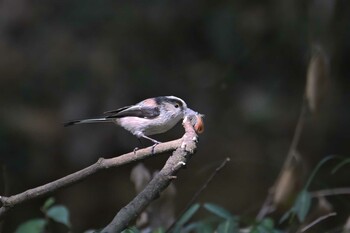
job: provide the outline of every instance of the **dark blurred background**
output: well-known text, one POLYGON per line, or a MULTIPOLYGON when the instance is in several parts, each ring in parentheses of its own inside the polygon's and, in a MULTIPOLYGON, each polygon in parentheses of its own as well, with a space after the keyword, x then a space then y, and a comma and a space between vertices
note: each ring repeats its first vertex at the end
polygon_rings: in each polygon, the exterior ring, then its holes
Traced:
MULTIPOLYGON (((46 1, 2 0, 0 4, 0 78, 1 91, 0 134, 1 164, 6 167, 8 194, 15 194, 61 177, 90 165, 100 157, 109 158, 132 150, 140 144, 135 137, 123 130, 108 124, 84 125, 64 129, 62 123, 70 120, 96 116, 105 111, 132 104, 149 97, 164 95, 173 95, 183 98, 191 108, 205 115, 205 132, 201 135, 198 152, 176 180, 176 211, 181 211, 208 176, 227 156, 232 159, 197 201, 217 203, 237 215, 255 216, 280 170, 289 148, 301 107, 306 79, 306 72, 313 44, 321 45, 328 56, 331 70, 326 100, 316 117, 309 117, 298 149, 309 159, 305 164, 306 175, 321 158, 330 154, 349 155, 350 124, 348 64, 350 51, 350 4, 347 0, 279 1, 158 1, 124 1, 62 0, 46 1)), ((105 226, 119 209, 130 201, 135 194, 134 187, 129 178, 134 163, 120 168, 99 173, 81 183, 55 193, 54 197, 69 208, 74 232, 105 226)), ((39 209, 45 199, 39 199, 16 207, 6 218, 3 232, 11 232, 22 222, 42 215, 39 209)), ((349 169, 344 168, 335 177, 329 174, 330 167, 318 182, 314 182, 313 189, 350 186, 349 169)), ((146 166, 153 171, 162 167, 168 154, 145 160, 146 166)), ((184 131, 179 127, 155 138, 162 141, 178 138, 184 131)), ((347 218, 350 206, 348 201, 343 204, 339 222, 347 218)), ((1 175, 1 190, 4 190, 4 179, 1 175)))

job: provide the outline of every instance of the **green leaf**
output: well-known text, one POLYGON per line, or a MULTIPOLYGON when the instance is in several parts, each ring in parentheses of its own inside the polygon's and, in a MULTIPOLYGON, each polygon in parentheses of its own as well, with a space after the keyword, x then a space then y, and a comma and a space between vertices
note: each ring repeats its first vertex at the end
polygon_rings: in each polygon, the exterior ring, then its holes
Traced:
POLYGON ((350 159, 345 159, 340 163, 333 169, 332 168, 332 172, 330 173, 334 174, 341 168, 345 165, 349 163, 350 163, 350 159))
POLYGON ((203 223, 198 224, 196 228, 196 232, 199 233, 213 233, 214 231, 214 230, 211 224, 205 222, 201 222, 203 223))
POLYGON ((71 225, 69 219, 69 212, 67 208, 65 206, 61 205, 55 205, 53 206, 47 210, 46 215, 53 220, 57 222, 61 223, 65 225, 69 228, 71 225))
POLYGON ((218 229, 217 227, 217 232, 220 233, 233 233, 238 232, 237 225, 237 223, 235 219, 231 218, 232 219, 228 219, 219 224, 218 229))
POLYGON ((182 226, 187 223, 198 210, 200 206, 201 205, 197 203, 193 205, 181 216, 181 217, 177 222, 175 225, 174 230, 173 232, 175 233, 180 232, 182 226))
POLYGON ((165 230, 162 228, 160 227, 152 231, 152 233, 165 233, 165 230))
MULTIPOLYGON (((185 226, 181 229, 181 233, 187 233, 192 232, 190 233, 194 232, 199 233, 200 231, 199 229, 203 227, 203 225, 205 229, 206 226, 204 225, 210 225, 205 221, 197 221, 199 222, 194 222, 189 224, 185 226)), ((213 232, 212 230, 211 232, 213 232)))
POLYGON ((266 218, 259 222, 254 227, 250 232, 251 233, 276 233, 279 231, 274 229, 274 223, 272 219, 268 218, 266 218))
POLYGON ((192 223, 184 227, 183 228, 181 232, 182 233, 194 232, 194 228, 195 230, 201 222, 196 222, 192 223))
POLYGON ((317 173, 324 164, 329 161, 335 159, 339 159, 339 156, 335 155, 331 155, 329 156, 328 156, 322 159, 316 166, 313 170, 307 181, 307 182, 304 187, 304 190, 306 190, 308 189, 310 185, 317 173))
POLYGON ((27 221, 23 223, 16 229, 15 233, 39 233, 44 232, 45 225, 48 223, 45 221, 47 220, 39 218, 41 219, 34 219, 27 221))
POLYGON ((181 217, 178 222, 178 224, 183 225, 190 220, 193 216, 198 210, 200 206, 201 205, 197 203, 197 204, 192 205, 181 217))
POLYGON ((297 216, 299 221, 302 222, 304 221, 310 209, 311 203, 311 196, 309 192, 305 190, 302 190, 298 195, 296 199, 292 208, 287 212, 283 215, 279 222, 281 223, 287 219, 292 216, 293 218, 296 214, 297 216))
POLYGON ((134 227, 130 227, 122 231, 122 233, 139 233, 140 232, 137 228, 133 226, 134 227))
POLYGON ((204 233, 208 232, 210 233, 214 232, 216 226, 218 222, 218 218, 215 216, 211 216, 211 217, 195 222, 190 223, 185 226, 181 229, 181 233, 187 233, 189 232, 194 233, 192 232, 199 233, 204 233))
POLYGON ((216 215, 225 219, 229 219, 233 218, 233 215, 229 212, 223 208, 217 205, 210 203, 205 203, 203 207, 212 213, 216 215))
POLYGON ((42 208, 42 210, 45 214, 47 210, 55 203, 55 199, 52 197, 51 197, 47 199, 44 204, 42 208))
POLYGON ((259 225, 260 225, 268 229, 273 229, 274 227, 274 223, 273 219, 269 218, 264 218, 266 219, 263 219, 259 225))
POLYGON ((103 228, 102 230, 102 228, 98 229, 89 229, 83 232, 86 233, 102 233, 103 228))
POLYGON ((311 197, 310 193, 305 190, 304 190, 300 192, 296 200, 293 208, 295 213, 298 217, 299 221, 302 222, 304 221, 306 216, 309 211, 311 204, 311 197))
POLYGON ((284 215, 280 218, 279 223, 280 225, 282 223, 290 217, 293 213, 293 209, 291 209, 289 210, 283 214, 284 215))

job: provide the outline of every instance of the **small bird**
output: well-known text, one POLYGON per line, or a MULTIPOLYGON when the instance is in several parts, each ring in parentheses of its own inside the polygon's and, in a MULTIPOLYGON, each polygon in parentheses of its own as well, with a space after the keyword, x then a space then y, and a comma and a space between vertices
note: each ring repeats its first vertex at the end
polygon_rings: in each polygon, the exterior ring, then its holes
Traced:
POLYGON ((90 119, 78 120, 68 122, 63 125, 65 126, 69 126, 78 124, 91 123, 112 122, 122 127, 133 134, 138 138, 144 138, 153 142, 154 146, 160 143, 160 142, 148 136, 166 132, 175 126, 185 115, 188 109, 186 103, 180 98, 173 96, 159 96, 161 97, 148 98, 134 105, 124 107, 114 110, 105 112, 103 117, 90 119))

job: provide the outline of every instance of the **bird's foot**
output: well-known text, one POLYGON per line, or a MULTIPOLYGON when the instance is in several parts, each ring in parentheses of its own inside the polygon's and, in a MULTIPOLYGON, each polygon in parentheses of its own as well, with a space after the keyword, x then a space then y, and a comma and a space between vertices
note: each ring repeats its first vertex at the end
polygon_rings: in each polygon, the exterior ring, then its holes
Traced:
POLYGON ((155 141, 155 143, 152 147, 152 155, 154 155, 154 150, 157 145, 161 143, 157 141, 155 141))
POLYGON ((134 153, 135 155, 138 149, 139 150, 138 146, 137 148, 136 146, 133 151, 134 153))

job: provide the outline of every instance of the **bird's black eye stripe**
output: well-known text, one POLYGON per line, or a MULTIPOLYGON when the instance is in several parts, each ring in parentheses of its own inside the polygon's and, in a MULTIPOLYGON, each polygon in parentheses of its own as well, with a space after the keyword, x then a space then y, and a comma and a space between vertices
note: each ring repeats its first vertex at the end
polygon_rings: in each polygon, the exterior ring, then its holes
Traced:
POLYGON ((164 97, 163 96, 161 97, 157 97, 155 98, 156 102, 158 105, 162 103, 163 102, 167 102, 173 104, 175 108, 183 107, 183 103, 180 101, 176 99, 164 97))

